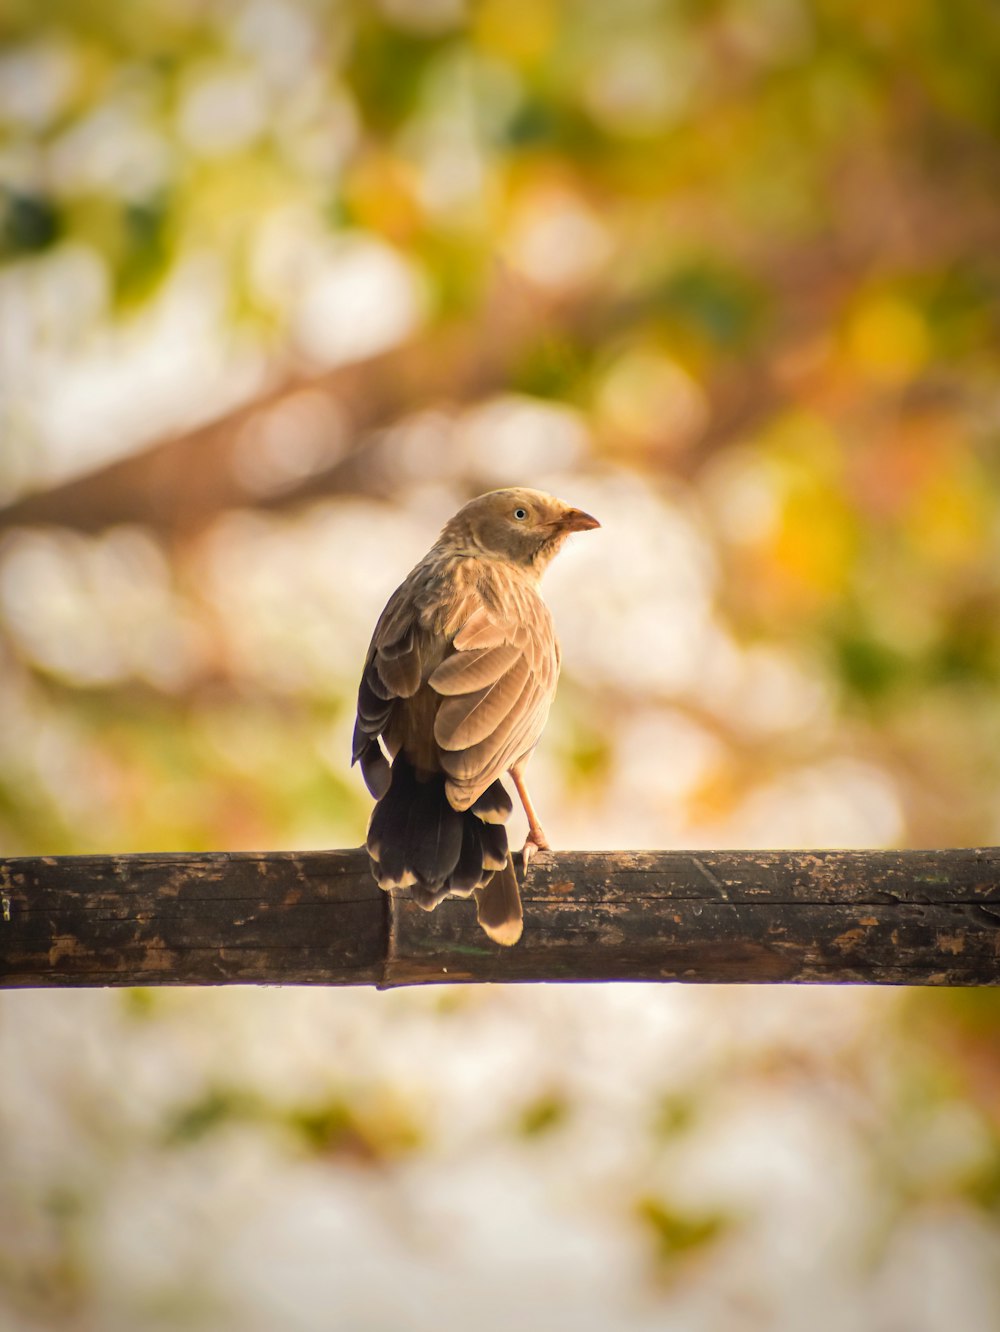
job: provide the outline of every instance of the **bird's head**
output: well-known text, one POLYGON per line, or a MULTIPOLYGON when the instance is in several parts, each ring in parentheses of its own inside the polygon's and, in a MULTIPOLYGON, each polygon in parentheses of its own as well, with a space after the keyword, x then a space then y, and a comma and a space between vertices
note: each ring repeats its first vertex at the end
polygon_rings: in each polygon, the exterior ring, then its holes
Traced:
POLYGON ((600 527, 599 522, 589 514, 541 491, 520 487, 492 491, 469 502, 451 519, 442 532, 442 540, 478 555, 507 560, 540 573, 571 533, 600 527))

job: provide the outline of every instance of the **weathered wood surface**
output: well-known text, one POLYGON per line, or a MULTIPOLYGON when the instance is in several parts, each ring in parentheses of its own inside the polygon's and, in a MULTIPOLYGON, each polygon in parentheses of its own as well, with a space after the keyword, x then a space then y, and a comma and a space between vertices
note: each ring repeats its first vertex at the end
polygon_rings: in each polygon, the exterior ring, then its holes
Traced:
POLYGON ((987 985, 1000 984, 1000 848, 906 852, 638 852, 545 854, 534 860, 524 888, 525 934, 514 949, 497 948, 478 930, 471 902, 445 902, 433 915, 378 891, 363 852, 159 854, 0 860, 0 986, 82 986, 233 983, 398 985, 458 981, 535 981, 862 982, 884 984, 987 985))

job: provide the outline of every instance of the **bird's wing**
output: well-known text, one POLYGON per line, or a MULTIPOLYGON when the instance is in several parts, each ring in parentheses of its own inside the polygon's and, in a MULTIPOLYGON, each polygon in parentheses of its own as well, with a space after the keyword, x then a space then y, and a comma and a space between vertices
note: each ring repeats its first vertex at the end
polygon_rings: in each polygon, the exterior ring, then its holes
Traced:
POLYGON ((447 775, 449 799, 456 808, 467 808, 491 783, 535 746, 543 728, 555 689, 558 672, 558 651, 549 612, 537 594, 504 600, 476 598, 451 639, 452 650, 428 676, 429 687, 440 699, 433 728, 441 765, 447 775))
POLYGON ((390 770, 378 738, 388 729, 397 699, 411 697, 417 692, 425 674, 422 649, 426 646, 420 628, 412 575, 390 597, 374 630, 359 685, 357 715, 352 744, 352 764, 360 761, 365 780, 372 794, 381 799, 388 787, 390 770))
POLYGON ((533 749, 543 729, 558 677, 558 650, 548 609, 537 594, 487 598, 473 581, 459 580, 450 600, 428 595, 427 580, 418 567, 389 600, 375 628, 360 682, 352 761, 359 761, 369 789, 379 798, 388 789, 389 768, 378 739, 383 736, 393 756, 399 746, 423 750, 422 763, 438 763, 448 778, 448 796, 456 810, 468 808, 501 774, 533 749), (405 712, 396 711, 399 700, 411 700, 405 712))

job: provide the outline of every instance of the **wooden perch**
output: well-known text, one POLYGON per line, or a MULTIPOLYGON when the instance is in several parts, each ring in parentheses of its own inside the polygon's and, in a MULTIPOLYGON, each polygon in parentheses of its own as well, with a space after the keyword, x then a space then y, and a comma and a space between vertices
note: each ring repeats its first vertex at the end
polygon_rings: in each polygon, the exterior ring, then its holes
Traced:
POLYGON ((436 982, 568 981, 837 982, 968 986, 1000 984, 1000 848, 932 851, 546 853, 533 861, 524 889, 525 933, 520 945, 506 950, 493 946, 477 926, 472 903, 450 900, 428 915, 403 896, 390 898, 374 885, 364 851, 172 854, 0 859, 0 986, 79 986, 252 983, 392 986, 436 982))

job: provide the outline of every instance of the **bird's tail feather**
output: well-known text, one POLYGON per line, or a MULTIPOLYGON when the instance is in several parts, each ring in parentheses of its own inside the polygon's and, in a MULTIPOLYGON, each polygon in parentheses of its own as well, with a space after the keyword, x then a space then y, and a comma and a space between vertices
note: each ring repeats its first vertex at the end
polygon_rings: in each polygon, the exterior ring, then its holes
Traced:
POLYGON ((504 946, 511 946, 520 940, 523 927, 522 905, 512 857, 508 854, 504 868, 493 875, 484 887, 475 890, 478 922, 491 939, 504 946))
POLYGON ((496 942, 514 943, 520 935, 521 911, 504 822, 511 810, 511 799, 498 779, 465 811, 454 810, 447 798, 443 773, 421 778, 403 753, 393 760, 390 782, 374 808, 366 838, 374 876, 382 889, 406 888, 419 906, 432 911, 447 895, 467 897, 476 891, 481 925, 496 942))

